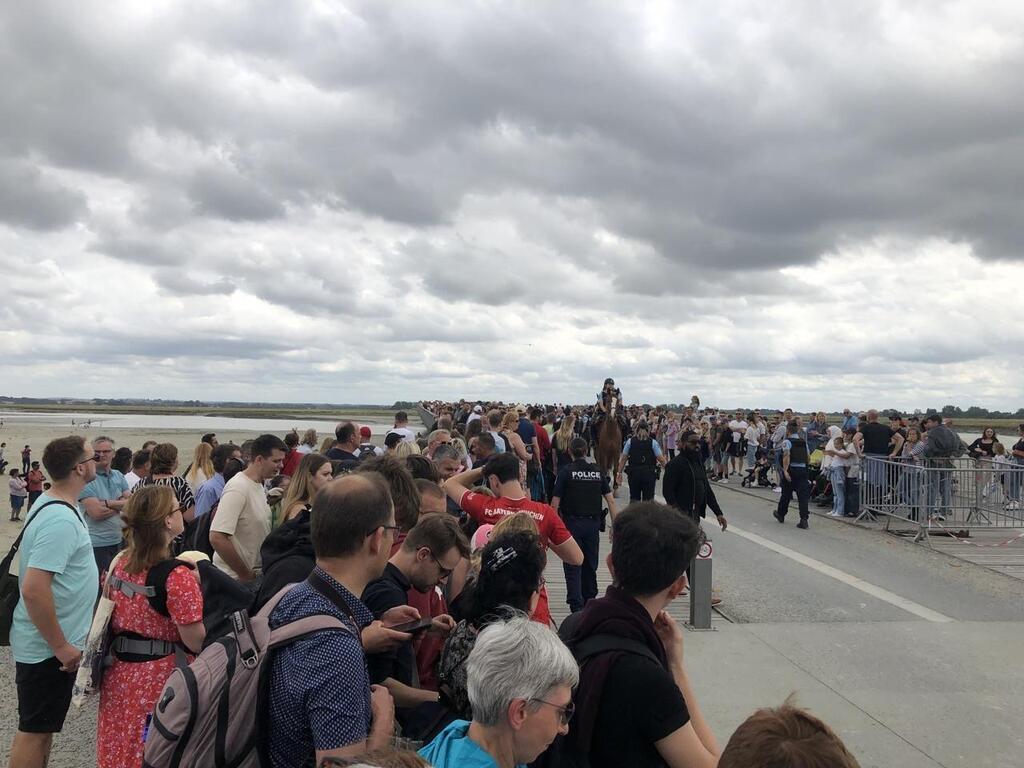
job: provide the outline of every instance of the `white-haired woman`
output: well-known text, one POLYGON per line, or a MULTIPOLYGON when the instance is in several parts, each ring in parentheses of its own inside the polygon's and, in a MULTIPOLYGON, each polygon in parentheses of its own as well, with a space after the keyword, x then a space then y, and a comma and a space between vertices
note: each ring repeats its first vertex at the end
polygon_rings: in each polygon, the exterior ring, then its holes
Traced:
POLYGON ((572 690, 579 680, 578 665, 570 652, 553 631, 523 616, 495 622, 480 632, 467 662, 468 690, 473 716, 472 721, 456 720, 419 752, 436 768, 456 768, 467 765, 506 768, 532 763, 548 748, 557 735, 568 733, 568 725, 573 713, 572 690))

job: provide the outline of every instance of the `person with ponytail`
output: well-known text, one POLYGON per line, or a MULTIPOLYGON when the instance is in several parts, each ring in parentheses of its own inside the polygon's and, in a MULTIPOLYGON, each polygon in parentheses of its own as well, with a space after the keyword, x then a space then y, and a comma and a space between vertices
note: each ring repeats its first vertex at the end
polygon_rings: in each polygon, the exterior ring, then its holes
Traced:
POLYGON ((128 531, 126 549, 114 560, 104 589, 106 596, 114 602, 110 623, 115 637, 111 647, 113 659, 102 680, 97 733, 97 764, 99 768, 137 768, 141 766, 147 724, 164 684, 174 669, 178 651, 198 654, 205 638, 202 594, 197 578, 187 563, 166 570, 162 567, 171 557, 171 543, 184 529, 181 507, 172 488, 166 485, 151 485, 137 489, 121 514, 128 531), (151 571, 168 573, 161 584, 152 583, 151 571))

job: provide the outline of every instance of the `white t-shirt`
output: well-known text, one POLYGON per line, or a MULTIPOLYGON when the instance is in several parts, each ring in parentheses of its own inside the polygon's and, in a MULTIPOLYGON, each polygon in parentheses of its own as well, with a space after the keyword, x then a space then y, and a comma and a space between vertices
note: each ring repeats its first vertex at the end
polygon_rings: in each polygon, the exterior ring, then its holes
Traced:
POLYGON ((415 434, 409 427, 395 427, 390 429, 387 434, 395 433, 400 434, 405 442, 415 442, 415 434))
POLYGON ((747 422, 743 420, 733 420, 729 422, 729 427, 732 431, 732 441, 735 443, 739 443, 747 429, 747 422))
POLYGON ((748 442, 755 445, 759 442, 760 436, 760 432, 754 424, 748 424, 745 431, 745 436, 748 442))
POLYGON ((133 470, 124 475, 124 477, 128 485, 129 490, 133 490, 138 483, 141 482, 142 477, 138 476, 133 470))
MULTIPOLYGON (((236 551, 250 570, 256 570, 260 560, 260 549, 264 540, 270 532, 271 512, 263 485, 248 478, 243 472, 239 472, 225 486, 210 530, 230 535, 236 551)), ((213 564, 234 578, 238 576, 216 552, 213 559, 213 564)))

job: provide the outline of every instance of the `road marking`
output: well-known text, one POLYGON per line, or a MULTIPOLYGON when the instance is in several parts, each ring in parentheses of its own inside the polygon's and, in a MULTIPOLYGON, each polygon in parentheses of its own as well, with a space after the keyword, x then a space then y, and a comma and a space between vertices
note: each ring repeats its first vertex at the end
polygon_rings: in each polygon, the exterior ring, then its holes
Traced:
POLYGON ((739 528, 729 522, 726 535, 732 533, 771 550, 856 589, 931 622, 942 623, 954 622, 954 619, 880 587, 761 536, 739 528))

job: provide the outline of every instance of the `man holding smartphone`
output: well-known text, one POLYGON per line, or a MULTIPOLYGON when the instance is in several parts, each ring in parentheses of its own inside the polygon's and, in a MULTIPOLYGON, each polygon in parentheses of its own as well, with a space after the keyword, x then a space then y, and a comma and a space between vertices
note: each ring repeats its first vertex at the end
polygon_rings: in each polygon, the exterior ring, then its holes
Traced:
MULTIPOLYGON (((422 514, 417 523, 408 533, 401 546, 390 558, 381 577, 369 583, 360 598, 377 618, 395 607, 407 605, 409 590, 428 593, 444 581, 470 552, 468 541, 460 529, 456 518, 447 514, 422 514)), ((425 703, 437 703, 438 692, 420 688, 413 639, 393 649, 367 655, 367 663, 372 683, 383 685, 391 692, 396 708, 396 717, 406 730, 412 716, 411 710, 425 703)), ((434 617, 427 624, 395 629, 418 634, 424 630, 446 635, 456 625, 451 616, 445 614, 434 617)))

